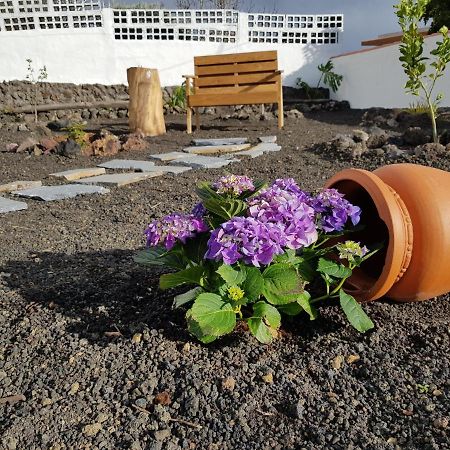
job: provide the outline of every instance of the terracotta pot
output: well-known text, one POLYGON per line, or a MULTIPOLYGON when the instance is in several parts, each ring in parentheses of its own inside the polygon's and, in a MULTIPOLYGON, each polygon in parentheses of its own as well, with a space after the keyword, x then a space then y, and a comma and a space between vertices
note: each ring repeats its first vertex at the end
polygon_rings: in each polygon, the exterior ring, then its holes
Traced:
POLYGON ((344 193, 347 199, 362 208, 361 223, 366 227, 351 238, 367 245, 384 242, 383 249, 363 264, 350 279, 346 289, 361 301, 375 300, 385 295, 390 298, 400 301, 418 301, 428 299, 450 291, 450 173, 441 170, 414 164, 395 164, 382 167, 373 172, 357 169, 346 169, 336 174, 326 183, 326 187, 335 188, 344 193))

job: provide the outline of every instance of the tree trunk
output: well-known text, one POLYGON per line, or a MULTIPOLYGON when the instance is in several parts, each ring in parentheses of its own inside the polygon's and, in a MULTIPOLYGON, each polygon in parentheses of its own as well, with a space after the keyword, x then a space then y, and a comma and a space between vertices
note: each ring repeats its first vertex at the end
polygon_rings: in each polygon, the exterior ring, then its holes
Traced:
POLYGON ((127 69, 127 76, 129 87, 129 125, 132 132, 139 131, 148 136, 156 136, 166 133, 163 111, 163 100, 158 71, 154 69, 135 67, 127 69))

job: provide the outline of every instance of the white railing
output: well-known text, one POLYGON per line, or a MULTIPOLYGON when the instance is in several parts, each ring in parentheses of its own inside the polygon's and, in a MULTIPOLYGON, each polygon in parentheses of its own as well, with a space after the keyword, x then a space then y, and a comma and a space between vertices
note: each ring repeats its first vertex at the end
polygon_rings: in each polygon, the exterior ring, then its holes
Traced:
POLYGON ((344 14, 308 15, 274 14, 247 14, 232 10, 169 10, 147 9, 143 10, 127 9, 104 9, 103 0, 0 0, 0 33, 35 30, 79 29, 88 28, 104 28, 106 33, 111 33, 116 40, 194 41, 231 44, 247 42, 251 43, 332 45, 339 43, 339 36, 344 26, 344 14), (107 21, 105 14, 113 17, 107 21))

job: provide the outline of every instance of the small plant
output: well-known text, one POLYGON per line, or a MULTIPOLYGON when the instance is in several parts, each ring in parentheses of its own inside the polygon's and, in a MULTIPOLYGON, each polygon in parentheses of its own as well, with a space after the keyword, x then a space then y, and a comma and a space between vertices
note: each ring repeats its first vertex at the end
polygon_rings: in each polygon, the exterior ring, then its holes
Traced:
POLYGON ((296 83, 299 88, 304 90, 305 93, 308 98, 311 99, 321 98, 321 94, 318 91, 322 82, 329 87, 333 92, 337 92, 343 80, 343 76, 334 72, 334 63, 330 60, 325 64, 321 64, 317 67, 321 74, 317 85, 315 90, 306 82, 300 78, 298 78, 296 83))
POLYGON ((425 385, 419 384, 416 385, 419 392, 419 393, 424 394, 428 393, 429 391, 429 385, 423 384, 425 385))
POLYGON ((172 108, 178 107, 183 108, 185 108, 186 104, 186 91, 185 84, 184 82, 181 86, 177 86, 174 88, 172 93, 167 102, 167 105, 172 108))
POLYGON ((374 326, 357 301, 343 288, 353 270, 374 253, 355 241, 341 239, 345 231, 349 231, 359 223, 361 210, 346 200, 338 191, 331 189, 325 190, 314 196, 302 191, 293 179, 278 179, 269 187, 244 176, 226 175, 213 184, 201 183, 196 191, 202 201, 193 210, 191 214, 172 214, 151 222, 146 231, 147 249, 137 254, 134 261, 147 265, 175 269, 175 272, 160 275, 160 289, 166 289, 190 285, 195 287, 174 298, 174 307, 189 307, 186 314, 188 330, 205 344, 233 331, 239 321, 244 321, 259 343, 269 343, 276 336, 281 325, 282 315, 293 316, 305 312, 312 321, 318 317, 317 303, 337 299, 350 323, 360 332, 365 332, 374 326))
POLYGON ((32 59, 26 59, 27 64, 28 62, 26 79, 33 85, 32 95, 33 99, 33 105, 35 118, 35 122, 38 122, 37 107, 38 87, 38 83, 40 83, 47 79, 48 76, 46 66, 44 66, 38 70, 38 76, 35 75, 35 70, 32 64, 33 64, 32 59))
POLYGON ((408 108, 405 110, 411 114, 421 115, 422 114, 429 114, 429 108, 427 102, 422 100, 418 100, 420 101, 410 103, 408 108))
POLYGON ((67 128, 63 129, 68 132, 68 138, 74 141, 83 148, 86 145, 87 141, 87 134, 84 129, 85 125, 81 123, 76 123, 67 128))
POLYGON ((402 0, 395 6, 399 24, 403 32, 402 42, 400 46, 401 57, 400 58, 404 71, 408 78, 405 88, 407 93, 418 96, 422 93, 425 97, 427 104, 432 126, 433 140, 436 144, 439 141, 436 122, 437 108, 444 95, 440 93, 436 95, 433 93, 437 80, 443 76, 448 63, 450 62, 450 37, 448 34, 448 29, 445 25, 439 31, 442 36, 442 41, 438 42, 436 48, 430 52, 434 57, 433 61, 427 64, 430 58, 423 56, 424 46, 424 38, 419 29, 420 24, 424 17, 429 0, 402 0))

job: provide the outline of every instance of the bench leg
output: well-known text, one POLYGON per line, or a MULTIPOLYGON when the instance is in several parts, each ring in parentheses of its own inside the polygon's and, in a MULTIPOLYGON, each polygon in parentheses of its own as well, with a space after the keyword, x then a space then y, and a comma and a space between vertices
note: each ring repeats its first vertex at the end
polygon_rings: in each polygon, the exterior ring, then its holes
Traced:
POLYGON ((192 108, 188 107, 187 108, 187 132, 188 134, 192 134, 192 108))
POLYGON ((198 108, 195 108, 195 116, 196 126, 196 130, 197 132, 200 128, 200 118, 198 110, 198 108))
POLYGON ((278 96, 278 128, 280 129, 284 127, 284 111, 283 96, 282 83, 281 76, 280 76, 278 84, 279 89, 278 96))

